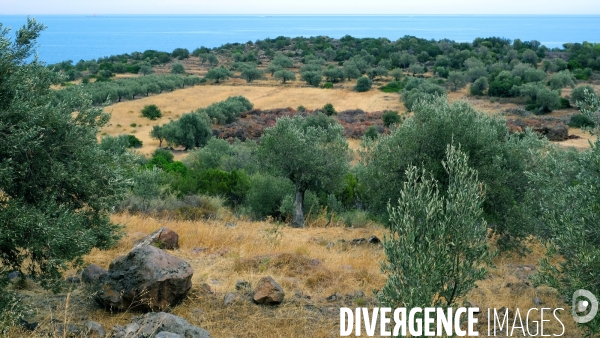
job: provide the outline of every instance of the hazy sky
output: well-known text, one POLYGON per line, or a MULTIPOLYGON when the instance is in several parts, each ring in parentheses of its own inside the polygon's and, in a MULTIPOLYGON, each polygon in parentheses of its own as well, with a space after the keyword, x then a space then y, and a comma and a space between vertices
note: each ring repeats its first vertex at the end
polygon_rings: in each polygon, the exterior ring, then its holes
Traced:
POLYGON ((600 0, 460 0, 456 1, 440 0, 305 0, 299 1, 281 0, 277 1, 267 0, 93 0, 0 0, 0 15, 5 14, 600 14, 600 0))

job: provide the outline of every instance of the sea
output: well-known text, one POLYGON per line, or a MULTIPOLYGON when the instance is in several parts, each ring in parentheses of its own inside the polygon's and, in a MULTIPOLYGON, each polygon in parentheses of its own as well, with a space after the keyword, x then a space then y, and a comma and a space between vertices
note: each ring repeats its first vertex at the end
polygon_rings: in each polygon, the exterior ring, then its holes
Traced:
MULTIPOLYGON (((151 49, 169 52, 176 48, 186 48, 191 51, 199 46, 218 47, 227 43, 242 43, 281 36, 292 37, 328 36, 334 38, 340 38, 346 35, 362 38, 369 37, 375 38, 384 37, 393 41, 407 35, 428 39, 448 39, 460 42, 470 42, 479 37, 501 37, 513 40, 518 38, 524 41, 537 40, 549 48, 562 47, 564 43, 577 42, 600 42, 600 15, 371 15, 367 16, 353 15, 38 15, 33 17, 47 27, 38 40, 38 58, 48 64, 69 60, 76 61, 151 49)), ((15 30, 26 23, 27 16, 0 15, 0 22, 4 28, 12 27, 12 37, 15 30)))

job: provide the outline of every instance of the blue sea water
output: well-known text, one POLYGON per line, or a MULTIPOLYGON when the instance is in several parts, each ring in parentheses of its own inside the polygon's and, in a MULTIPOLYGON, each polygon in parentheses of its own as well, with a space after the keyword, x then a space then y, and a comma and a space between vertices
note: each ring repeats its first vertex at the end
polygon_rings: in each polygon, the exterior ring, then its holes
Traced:
MULTIPOLYGON (((50 63, 66 60, 94 59, 100 57, 150 49, 169 51, 181 47, 191 50, 200 46, 217 47, 226 43, 254 41, 265 38, 327 35, 338 39, 348 34, 355 37, 384 37, 394 40, 406 35, 429 39, 449 39, 461 42, 471 42, 477 37, 497 36, 511 39, 536 40, 550 48, 559 47, 568 42, 600 42, 600 15, 560 16, 544 15, 429 15, 361 16, 304 16, 282 15, 271 16, 211 15, 126 15, 92 16, 77 15, 59 16, 38 15, 34 17, 48 27, 39 40, 38 54, 41 60, 50 63)), ((5 27, 19 28, 26 22, 26 16, 12 16, 0 15, 0 22, 5 27)))

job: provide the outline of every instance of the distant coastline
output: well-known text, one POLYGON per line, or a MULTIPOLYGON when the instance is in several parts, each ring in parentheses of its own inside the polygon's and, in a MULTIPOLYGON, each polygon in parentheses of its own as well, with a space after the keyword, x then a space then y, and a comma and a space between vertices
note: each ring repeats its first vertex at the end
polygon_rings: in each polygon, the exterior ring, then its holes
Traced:
MULTIPOLYGON (((201 46, 212 48, 228 43, 243 43, 268 38, 324 35, 337 38, 347 35, 358 37, 387 38, 393 41, 406 35, 429 39, 448 39, 460 42, 472 42, 475 38, 496 36, 514 40, 518 38, 524 41, 535 40, 550 48, 559 48, 565 43, 600 42, 600 15, 484 15, 478 14, 462 15, 267 15, 125 15, 84 14, 80 15, 31 15, 48 27, 40 39, 39 59, 50 64, 66 60, 94 59, 100 57, 151 49, 169 51, 179 47, 191 49, 201 46)), ((5 27, 20 28, 25 22, 28 15, 0 15, 0 22, 5 27)))

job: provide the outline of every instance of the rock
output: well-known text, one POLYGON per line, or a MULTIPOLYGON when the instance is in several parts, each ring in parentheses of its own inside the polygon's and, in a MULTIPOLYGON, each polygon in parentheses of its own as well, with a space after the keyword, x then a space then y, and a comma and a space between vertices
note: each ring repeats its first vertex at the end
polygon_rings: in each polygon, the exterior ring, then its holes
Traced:
POLYGON ((98 282, 101 276, 102 276, 108 273, 108 271, 101 267, 95 264, 91 264, 85 268, 82 273, 82 277, 81 278, 84 283, 89 284, 94 284, 98 282))
POLYGON ((81 279, 79 277, 73 276, 71 276, 67 278, 66 281, 68 283, 76 284, 80 284, 81 283, 81 279))
POLYGON ((134 246, 134 249, 144 246, 151 245, 155 245, 162 249, 173 250, 179 248, 178 241, 178 234, 167 227, 163 227, 148 236, 134 246))
POLYGON ((231 292, 229 293, 228 293, 224 296, 223 305, 226 306, 233 304, 235 302, 241 301, 242 300, 242 296, 240 294, 231 292))
POLYGON ((329 242, 326 246, 326 249, 331 249, 335 244, 333 242, 329 242))
POLYGON ((239 280, 237 281, 236 282, 235 289, 239 291, 246 291, 252 288, 249 282, 244 280, 239 280))
POLYGON ((133 249, 127 256, 120 256, 111 263, 107 274, 103 275, 99 281, 99 288, 96 298, 99 304, 107 308, 123 311, 128 309, 146 311, 159 311, 173 306, 180 302, 186 296, 192 285, 191 280, 193 273, 192 267, 186 262, 160 249, 147 245, 133 249))
POLYGON ((534 296, 533 303, 536 307, 537 306, 544 304, 544 303, 540 298, 536 296, 535 298, 534 296))
POLYGON ((187 338, 210 338, 209 332, 191 324, 182 318, 174 315, 162 312, 156 312, 154 313, 148 313, 142 316, 133 319, 131 324, 135 324, 138 328, 134 337, 160 337, 157 335, 165 331, 165 337, 175 337, 167 335, 167 333, 174 334, 187 338))
POLYGON ((8 274, 7 276, 9 280, 12 280, 17 278, 21 276, 21 273, 18 271, 13 271, 9 273, 8 274))
POLYGON ((358 239, 354 239, 349 243, 352 245, 361 245, 366 243, 367 241, 367 239, 363 238, 356 238, 358 239))
POLYGON ((235 228, 236 226, 236 224, 232 222, 226 222, 225 227, 230 228, 235 228))
POLYGON ((85 324, 85 333, 87 337, 92 338, 102 338, 106 336, 106 332, 102 325, 96 322, 92 321, 87 321, 85 324))
POLYGON ((76 325, 72 324, 69 323, 65 325, 64 323, 56 323, 53 327, 53 335, 60 337, 81 337, 82 333, 82 329, 76 325))
POLYGON ((199 254, 207 251, 209 249, 207 248, 202 248, 195 246, 197 247, 194 247, 191 251, 191 253, 198 255, 199 254))
POLYGON ((381 243, 381 240, 377 237, 373 235, 374 236, 372 236, 368 239, 368 243, 373 244, 377 244, 381 243))
POLYGON ((19 325, 24 328, 28 330, 33 331, 38 327, 39 323, 37 322, 29 322, 23 319, 19 319, 19 325))
POLYGON ((260 304, 271 305, 275 305, 279 304, 284 300, 285 294, 282 288, 269 276, 261 278, 258 282, 254 292, 253 299, 256 303, 260 304))
POLYGON ((178 334, 173 333, 165 331, 162 331, 154 336, 154 338, 184 338, 184 337, 178 334))
POLYGON ((213 292, 208 284, 204 283, 200 285, 199 288, 200 291, 206 294, 213 294, 213 292))
POLYGON ((326 300, 332 302, 332 301, 341 300, 343 298, 342 294, 338 293, 335 293, 326 298, 326 300))

